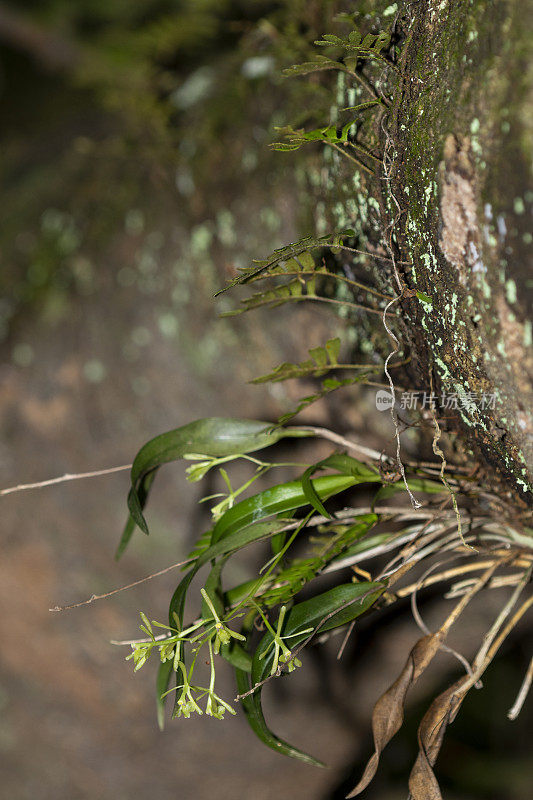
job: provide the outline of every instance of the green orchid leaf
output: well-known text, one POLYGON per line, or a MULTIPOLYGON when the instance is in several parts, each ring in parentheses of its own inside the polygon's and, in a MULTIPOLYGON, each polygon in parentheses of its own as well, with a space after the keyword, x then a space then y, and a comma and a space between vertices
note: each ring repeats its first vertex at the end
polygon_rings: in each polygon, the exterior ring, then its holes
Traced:
POLYGON ((161 731, 164 729, 164 715, 165 697, 162 696, 167 690, 171 679, 173 663, 171 659, 160 664, 158 669, 156 681, 156 702, 158 726, 161 731))
MULTIPOLYGON (((128 496, 128 506, 135 505, 138 514, 142 514, 142 510, 146 503, 150 489, 157 472, 157 467, 150 471, 146 472, 139 480, 136 492, 134 494, 132 489, 128 496)), ((120 541, 115 554, 115 559, 118 560, 126 548, 132 536, 136 526, 136 522, 131 512, 122 533, 120 541)))
MULTIPOLYGON (((309 634, 305 633, 298 635, 298 631, 314 628, 328 615, 333 614, 320 629, 321 633, 351 621, 369 609, 385 590, 385 586, 380 583, 366 583, 341 585, 312 599, 296 605, 287 615, 282 635, 289 636, 290 647, 294 648, 303 642, 309 634)), ((262 687, 258 687, 254 692, 240 699, 249 725, 261 741, 276 751, 293 758, 318 766, 324 766, 321 762, 279 738, 268 728, 263 714, 261 698, 262 687)), ((254 654, 251 677, 246 671, 236 670, 237 687, 240 694, 244 694, 267 677, 271 669, 273 656, 272 649, 273 637, 268 632, 262 639, 254 654), (266 657, 259 658, 266 651, 270 651, 266 657)))
POLYGON ((302 476, 301 483, 304 495, 308 503, 320 514, 327 518, 331 518, 332 516, 323 505, 310 477, 317 468, 313 466, 306 470, 302 476))
MULTIPOLYGON (((275 514, 285 514, 310 503, 303 490, 301 480, 295 480, 287 483, 276 485, 238 503, 232 508, 225 512, 214 527, 211 541, 213 546, 221 539, 253 522, 263 520, 275 514)), ((357 478, 350 474, 324 476, 316 479, 314 488, 320 499, 324 500, 354 485, 358 482, 357 478)))
POLYGON ((115 557, 120 557, 128 543, 136 525, 147 535, 149 531, 143 512, 156 471, 163 464, 182 459, 187 453, 197 453, 213 457, 220 457, 250 453, 272 445, 284 437, 294 434, 266 422, 242 419, 206 418, 186 425, 155 437, 142 447, 134 460, 131 472, 131 488, 128 498, 128 506, 130 514, 115 557))
POLYGON ((382 481, 378 471, 371 467, 345 454, 333 454, 333 455, 310 467, 303 475, 301 479, 302 487, 305 496, 308 501, 318 513, 328 518, 332 517, 323 505, 311 479, 312 474, 319 469, 330 468, 335 469, 342 474, 356 478, 358 482, 371 482, 382 481))
MULTIPOLYGON (((287 613, 281 637, 289 637, 288 645, 292 650, 308 638, 309 633, 298 633, 318 626, 321 621, 329 617, 319 629, 320 634, 349 623, 370 608, 386 589, 385 584, 373 582, 342 584, 310 599, 297 604, 287 613)), ((271 671, 273 656, 273 638, 271 632, 266 632, 256 649, 253 658, 251 680, 254 685, 264 680, 271 671), (267 657, 260 657, 267 651, 267 657)))
MULTIPOLYGON (((241 704, 249 725, 258 738, 266 745, 277 752, 313 766, 324 767, 324 763, 296 748, 274 734, 267 726, 259 699, 256 692, 241 699, 241 704)), ((250 676, 245 670, 235 669, 238 694, 244 694, 250 690, 250 676)))

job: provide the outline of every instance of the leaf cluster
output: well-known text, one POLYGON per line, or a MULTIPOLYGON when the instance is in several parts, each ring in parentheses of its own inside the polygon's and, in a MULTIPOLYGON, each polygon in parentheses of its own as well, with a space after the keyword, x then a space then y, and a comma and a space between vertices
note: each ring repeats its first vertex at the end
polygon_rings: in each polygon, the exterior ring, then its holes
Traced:
MULTIPOLYGON (((264 682, 301 665, 298 652, 317 634, 345 625, 370 609, 386 591, 386 581, 353 580, 325 591, 314 590, 310 599, 300 600, 298 595, 304 587, 311 587, 327 566, 332 568, 354 550, 374 546, 375 539, 368 536, 380 519, 378 514, 356 512, 348 523, 340 521, 325 507, 328 500, 360 484, 384 485, 379 470, 343 453, 337 453, 308 467, 298 478, 262 490, 229 505, 215 518, 212 528, 202 535, 190 556, 187 570, 171 598, 167 624, 149 622, 144 614, 142 631, 149 638, 132 643, 132 657, 138 670, 155 650, 161 661, 157 683, 158 716, 162 725, 165 697, 175 692, 174 717, 204 712, 199 701, 206 699, 205 713, 220 718, 233 708, 215 692, 216 659, 218 655, 234 666, 240 699, 251 727, 265 744, 287 755, 315 764, 320 762, 277 737, 264 722, 260 690, 264 682), (224 587, 223 574, 227 561, 249 545, 269 541, 273 555, 256 575, 236 586, 224 587), (210 569, 201 591, 201 614, 191 623, 185 624, 185 604, 196 576, 206 564, 210 569), (208 650, 211 675, 208 687, 198 686, 193 679, 196 661, 203 648, 208 650), (163 638, 153 636, 153 623, 167 631, 163 638), (266 627, 265 635, 257 643, 256 624, 266 627), (303 557, 301 547, 310 551, 303 557), (175 688, 169 688, 174 675, 175 688)), ((249 455, 285 438, 314 436, 312 429, 283 427, 250 420, 212 418, 201 420, 154 438, 139 451, 131 471, 132 484, 128 500, 130 515, 118 552, 122 553, 135 527, 149 533, 144 509, 156 471, 164 464, 184 457, 192 461, 188 477, 200 480, 208 470, 242 457, 266 470, 278 467, 249 455)), ((325 357, 335 364, 341 343, 332 339, 323 350, 314 353, 315 364, 323 369, 325 357)))
POLYGON ((339 365, 338 358, 340 353, 341 341, 339 337, 335 337, 328 340, 323 347, 317 347, 309 349, 309 354, 311 358, 296 364, 285 362, 275 368, 272 372, 256 378, 251 382, 255 384, 269 382, 279 382, 295 378, 303 378, 311 376, 316 377, 320 377, 325 374, 332 368, 339 365))
POLYGON ((315 46, 334 48, 347 54, 341 62, 317 53, 312 61, 294 65, 284 71, 285 76, 305 75, 319 71, 335 69, 352 73, 355 72, 358 58, 375 58, 383 61, 394 69, 394 65, 383 57, 383 52, 389 46, 391 39, 390 33, 386 31, 381 31, 376 34, 370 33, 364 36, 355 28, 345 37, 332 34, 324 34, 321 39, 315 41, 315 46))
MULTIPOLYGON (((299 150, 304 144, 312 142, 319 142, 331 145, 346 145, 350 143, 349 140, 351 129, 356 127, 359 118, 352 118, 339 128, 335 125, 330 125, 324 126, 308 131, 301 129, 296 130, 290 125, 276 128, 276 131, 285 137, 287 141, 271 143, 270 147, 275 150, 285 152, 299 150)), ((371 100, 349 108, 349 110, 363 111, 367 109, 380 104, 380 100, 371 100)))

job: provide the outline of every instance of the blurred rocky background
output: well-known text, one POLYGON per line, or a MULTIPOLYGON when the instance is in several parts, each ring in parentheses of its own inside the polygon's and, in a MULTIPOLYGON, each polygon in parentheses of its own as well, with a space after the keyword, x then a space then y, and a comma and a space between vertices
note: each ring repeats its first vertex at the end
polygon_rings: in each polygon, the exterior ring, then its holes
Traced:
MULTIPOLYGON (((0 239, 0 483, 1 487, 128 463, 146 439, 198 417, 216 415, 276 419, 306 388, 277 383, 275 390, 246 383, 282 361, 304 358, 308 348, 335 334, 340 323, 330 315, 299 307, 222 320, 218 314, 234 307, 239 296, 212 297, 236 269, 309 231, 310 216, 301 198, 306 168, 297 158, 268 151, 274 127, 289 122, 310 102, 328 102, 316 92, 308 99, 302 85, 297 100, 278 75, 326 28, 336 3, 325 0, 135 0, 22 0, 0 4, 1 163, 3 184, 0 239)), ((376 697, 397 674, 418 632, 409 614, 365 625, 343 662, 335 662, 337 642, 312 655, 298 677, 278 682, 267 695, 278 732, 327 761, 333 769, 321 772, 277 756, 254 739, 242 718, 179 720, 158 731, 154 713, 152 664, 135 674, 111 640, 136 636, 138 609, 162 620, 177 577, 172 573, 93 605, 54 614, 48 609, 103 593, 183 558, 207 520, 197 506, 203 488, 185 482, 183 468, 170 466, 161 473, 150 504, 151 540, 138 536, 119 565, 112 558, 125 517, 128 476, 124 473, 1 497, 0 624, 0 795, 11 800, 106 800, 233 797, 329 799, 341 797, 370 750, 370 712, 376 697)), ((518 741, 528 725, 527 708, 516 724, 504 720, 526 656, 515 648, 451 728, 440 764, 448 798, 529 798, 528 766, 518 741)), ((404 797, 405 772, 414 757, 416 722, 437 682, 453 678, 455 665, 442 656, 436 675, 418 688, 410 708, 407 733, 398 737, 368 798, 404 797)), ((315 405, 308 418, 323 425, 342 414, 363 442, 384 447, 392 433, 374 408, 373 391, 366 387, 342 405, 315 405)), ((439 619, 439 605, 428 603, 427 619, 439 619)), ((227 672, 226 695, 233 696, 232 676, 227 672)), ((479 608, 479 629, 484 630, 486 609, 479 608)))

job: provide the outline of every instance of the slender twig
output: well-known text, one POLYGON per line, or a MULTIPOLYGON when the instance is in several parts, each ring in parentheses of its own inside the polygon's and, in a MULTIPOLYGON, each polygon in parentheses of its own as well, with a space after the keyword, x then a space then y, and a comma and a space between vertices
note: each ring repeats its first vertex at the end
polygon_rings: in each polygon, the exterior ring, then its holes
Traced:
POLYGON ((355 157, 351 155, 338 145, 333 142, 324 141, 323 143, 328 145, 332 147, 339 152, 345 157, 356 164, 357 166, 365 171, 371 175, 375 174, 372 170, 361 161, 355 157))
POLYGON ((135 587, 152 579, 160 576, 172 570, 190 563, 196 559, 190 558, 174 564, 131 583, 113 590, 107 593, 99 595, 93 594, 89 599, 73 604, 61 607, 57 606, 48 610, 51 612, 58 612, 72 609, 87 605, 99 600, 107 598, 118 593, 135 587))
MULTIPOLYGON (((447 580, 466 573, 483 569, 489 566, 493 563, 493 559, 489 561, 478 561, 463 565, 451 568, 435 575, 427 576, 419 588, 425 588, 439 582, 447 580)), ((507 585, 506 580, 513 586, 518 577, 522 578, 522 573, 509 576, 503 576, 499 578, 492 579, 488 585, 499 588, 502 586, 507 585)), ((409 596, 415 589, 419 585, 419 580, 417 582, 401 588, 394 593, 397 598, 409 596)), ((524 562, 523 566, 528 566, 524 562)))
POLYGON ((341 659, 348 641, 352 633, 355 626, 355 618, 350 624, 343 638, 341 645, 337 654, 337 660, 341 659))
POLYGON ((296 426, 290 428, 305 431, 309 431, 322 438, 324 438, 350 450, 358 452, 374 460, 381 460, 381 453, 375 450, 366 447, 350 440, 326 428, 311 426, 296 426))
MULTIPOLYGON (((323 268, 310 270, 306 269, 297 270, 284 270, 280 273, 272 273, 260 275, 246 282, 251 284, 267 278, 310 275, 321 277, 322 276, 329 277, 355 287, 386 300, 390 299, 390 296, 384 294, 362 283, 349 278, 345 276, 330 271, 323 268)), ((363 251, 355 251, 371 256, 374 255, 363 251)))
POLYGON ((533 681, 533 657, 530 662, 521 687, 516 699, 513 705, 506 716, 512 721, 516 720, 520 713, 526 699, 532 683, 533 681))
POLYGON ((73 474, 66 473, 63 476, 39 482, 26 484, 20 484, 16 486, 0 490, 0 496, 2 496, 21 491, 26 490, 39 488, 70 481, 101 476, 131 469, 132 465, 129 464, 101 470, 83 473, 73 474))
MULTIPOLYGON (((339 300, 332 298, 306 294, 307 295, 292 295, 281 299, 282 303, 308 301, 332 304, 364 311, 382 316, 383 312, 379 309, 365 306, 361 304, 354 303, 344 300, 339 300)), ((281 298, 266 299, 253 305, 249 308, 243 309, 246 311, 258 308, 272 304, 279 304, 281 298)), ((246 303, 246 300, 242 302, 246 303)))

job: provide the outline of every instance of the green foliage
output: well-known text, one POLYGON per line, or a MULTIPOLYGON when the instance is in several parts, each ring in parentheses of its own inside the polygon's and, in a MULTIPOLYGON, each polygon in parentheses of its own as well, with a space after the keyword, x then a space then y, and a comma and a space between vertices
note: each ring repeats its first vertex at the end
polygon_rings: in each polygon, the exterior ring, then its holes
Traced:
MULTIPOLYGON (((216 659, 220 656, 234 667, 242 705, 252 729, 264 743, 282 753, 313 764, 321 763, 280 739, 268 728, 262 712, 261 689, 265 681, 301 666, 300 651, 315 635, 348 624, 374 605, 386 590, 386 583, 369 580, 344 583, 326 591, 315 591, 310 599, 300 600, 301 589, 313 586, 326 567, 332 568, 356 548, 375 547, 376 538, 369 535, 381 519, 377 513, 361 513, 354 509, 350 520, 340 522, 326 506, 327 501, 361 484, 375 484, 385 491, 379 469, 340 452, 307 467, 297 479, 280 483, 234 502, 249 480, 239 490, 233 490, 224 466, 236 458, 246 459, 262 472, 282 465, 263 461, 247 454, 275 444, 283 438, 315 435, 313 429, 285 428, 247 420, 210 419, 198 421, 155 438, 141 449, 134 461, 129 501, 130 521, 148 531, 142 512, 142 484, 160 465, 183 458, 190 460, 188 479, 201 480, 210 469, 219 468, 229 486, 232 502, 218 513, 210 530, 202 535, 190 555, 187 570, 171 598, 167 624, 151 621, 142 613, 141 630, 146 638, 133 643, 130 657, 138 671, 155 651, 160 662, 157 678, 157 708, 159 724, 163 725, 165 697, 175 692, 173 717, 189 717, 193 712, 221 718, 235 709, 215 691, 216 659), (227 561, 248 546, 269 540, 274 554, 252 578, 235 586, 223 586, 223 573, 227 561), (195 577, 206 564, 211 567, 200 593, 200 612, 190 624, 185 623, 185 605, 195 577), (206 687, 194 682, 195 665, 203 648, 209 652, 210 680, 206 687), (267 628, 264 637, 257 643, 256 622, 267 628), (154 626, 165 632, 156 638, 154 626), (278 609, 277 620, 271 615, 278 609)), ((341 343, 336 338, 311 352, 316 366, 336 365, 341 343)), ((393 486, 403 491, 403 484, 393 486)), ((395 534, 384 534, 386 540, 395 534)))
POLYGON ((392 38, 389 31, 381 31, 376 34, 370 33, 363 36, 357 28, 351 15, 338 15, 337 20, 348 24, 351 29, 347 36, 342 36, 331 34, 324 34, 321 39, 315 40, 314 44, 318 47, 327 48, 343 55, 343 62, 318 53, 314 55, 313 60, 294 65, 284 70, 285 76, 307 75, 316 72, 327 70, 339 70, 351 74, 355 74, 358 59, 375 58, 395 70, 395 65, 384 57, 383 53, 389 46, 392 38))
POLYGON ((341 388, 347 387, 366 380, 372 375, 372 370, 368 370, 350 378, 339 379, 333 378, 327 378, 322 381, 318 391, 299 400, 297 406, 291 411, 284 414, 279 418, 278 423, 284 425, 291 420, 309 406, 341 388))
MULTIPOLYGON (((377 34, 368 34, 363 37, 359 31, 355 28, 345 37, 332 34, 324 34, 322 38, 314 42, 315 46, 332 48, 343 51, 346 55, 343 63, 323 55, 315 54, 313 61, 294 65, 284 70, 285 76, 305 75, 319 71, 334 69, 351 73, 355 72, 358 58, 376 58, 395 69, 394 65, 383 57, 383 51, 390 45, 391 37, 389 32, 382 31, 377 34)), ((346 15, 343 21, 348 21, 346 15)), ((353 27, 353 20, 349 21, 353 27)))
POLYGON ((274 443, 284 436, 306 434, 287 432, 280 428, 274 428, 267 423, 251 420, 211 418, 196 421, 156 437, 147 443, 138 453, 133 463, 131 471, 131 487, 128 497, 128 504, 130 515, 117 551, 118 559, 128 544, 136 524, 145 534, 149 533, 147 523, 142 513, 155 475, 161 465, 184 458, 189 454, 201 453, 203 457, 220 457, 244 455, 274 443))
POLYGON ((322 55, 316 54, 311 61, 301 63, 285 69, 284 72, 285 76, 289 77, 301 75, 307 75, 318 72, 333 70, 348 72, 348 67, 344 64, 322 55))
POLYGON ((356 28, 346 37, 340 37, 336 35, 328 34, 324 35, 321 40, 314 41, 317 46, 338 46, 350 52, 380 56, 383 50, 389 46, 391 37, 389 32, 381 32, 377 34, 367 34, 364 38, 356 28))
POLYGON ((338 336, 327 341, 324 347, 311 348, 309 351, 310 359, 294 364, 287 362, 282 363, 271 372, 265 375, 256 378, 251 382, 255 384, 269 382, 279 382, 294 378, 319 377, 325 374, 332 368, 338 366, 338 359, 340 351, 341 341, 338 336))
POLYGON ((243 307, 224 313, 220 316, 227 317, 233 316, 265 306, 275 307, 291 301, 298 301, 307 298, 317 298, 314 278, 306 278, 302 277, 292 280, 282 285, 260 291, 241 301, 243 307))
POLYGON ((348 238, 355 233, 351 230, 347 230, 335 235, 330 234, 320 237, 306 236, 295 242, 276 249, 265 259, 254 259, 252 267, 240 269, 240 274, 225 287, 216 293, 215 297, 238 285, 247 283, 260 277, 279 275, 292 270, 296 271, 315 270, 315 262, 310 250, 341 244, 344 238, 348 238))
MULTIPOLYGON (((317 128, 307 132, 302 129, 295 130, 290 125, 282 127, 276 128, 276 131, 285 136, 287 140, 286 142, 275 142, 270 145, 271 148, 278 151, 292 151, 297 150, 305 144, 311 142, 321 142, 325 144, 330 144, 345 145, 350 144, 349 139, 350 130, 356 125, 358 119, 354 118, 345 123, 340 129, 333 125, 317 128)), ((362 103, 357 106, 350 107, 350 110, 365 110, 381 103, 378 100, 362 103)))
POLYGON ((416 295, 420 302, 426 305, 432 306, 433 302, 432 298, 428 295, 425 293, 421 291, 416 291, 416 295))

